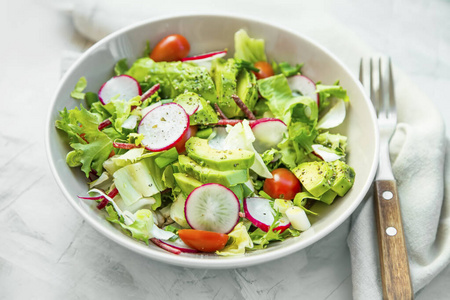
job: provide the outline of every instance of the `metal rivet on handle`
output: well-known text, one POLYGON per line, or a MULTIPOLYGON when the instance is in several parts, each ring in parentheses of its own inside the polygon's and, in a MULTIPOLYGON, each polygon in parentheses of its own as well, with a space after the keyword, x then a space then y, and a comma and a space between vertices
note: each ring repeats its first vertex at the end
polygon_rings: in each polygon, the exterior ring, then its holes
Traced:
POLYGON ((394 236, 398 233, 397 232, 396 228, 392 227, 388 227, 386 230, 386 234, 390 236, 394 236))
POLYGON ((385 191, 382 193, 382 197, 386 200, 389 200, 393 198, 393 193, 389 191, 385 191))

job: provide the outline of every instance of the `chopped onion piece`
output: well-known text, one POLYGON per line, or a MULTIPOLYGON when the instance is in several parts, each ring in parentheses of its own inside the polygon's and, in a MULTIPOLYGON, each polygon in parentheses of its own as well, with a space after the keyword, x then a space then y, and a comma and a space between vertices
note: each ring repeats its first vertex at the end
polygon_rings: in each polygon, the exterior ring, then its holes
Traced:
POLYGON ((293 228, 302 231, 304 231, 310 228, 311 226, 310 222, 304 210, 297 206, 289 207, 286 211, 286 215, 290 222, 293 228))
POLYGON ((333 128, 338 126, 344 121, 346 114, 345 103, 342 99, 338 99, 336 103, 319 121, 317 125, 318 130, 319 129, 326 129, 333 128))

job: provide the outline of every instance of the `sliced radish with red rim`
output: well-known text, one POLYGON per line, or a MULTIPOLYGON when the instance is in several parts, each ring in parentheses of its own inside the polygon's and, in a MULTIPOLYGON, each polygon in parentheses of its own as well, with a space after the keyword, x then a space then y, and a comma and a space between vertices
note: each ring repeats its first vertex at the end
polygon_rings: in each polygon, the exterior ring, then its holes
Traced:
POLYGON ((318 106, 319 106, 319 94, 315 92, 316 90, 316 84, 309 78, 303 75, 296 75, 291 77, 287 78, 289 86, 290 87, 292 92, 296 93, 300 93, 301 95, 309 97, 314 100, 315 100, 318 106))
POLYGON ((160 240, 160 242, 179 250, 182 252, 187 253, 198 253, 199 251, 190 247, 183 242, 180 238, 179 238, 174 241, 173 242, 169 240, 160 240))
POLYGON ((239 220, 240 203, 235 194, 229 189, 222 185, 214 183, 205 184, 193 190, 188 197, 185 204, 185 216, 188 223, 193 229, 209 231, 221 233, 227 233, 231 232, 239 220))
POLYGON ((100 102, 104 105, 108 103, 114 98, 118 96, 118 99, 126 100, 127 101, 137 96, 141 95, 142 92, 139 83, 132 77, 128 75, 121 75, 112 78, 103 84, 100 89, 98 93, 99 98, 100 102))
POLYGON ((264 119, 259 119, 254 122, 250 126, 255 137, 255 141, 253 145, 255 149, 258 153, 262 153, 267 150, 278 147, 277 146, 282 140, 284 135, 287 131, 287 127, 285 123, 279 119, 273 118, 262 118, 264 119))
POLYGON ((222 50, 224 51, 216 51, 199 55, 194 56, 190 57, 183 58, 182 61, 185 62, 189 61, 197 63, 200 62, 204 62, 213 60, 217 58, 221 58, 227 55, 227 50, 222 50))
MULTIPOLYGON (((249 197, 244 199, 244 209, 246 218, 252 222, 252 224, 259 228, 265 232, 268 232, 275 219, 274 216, 275 212, 270 204, 270 200, 264 198, 258 197, 249 197)), ((284 232, 290 225, 289 221, 285 218, 281 217, 278 222, 277 226, 272 230, 275 231, 284 232)))
POLYGON ((189 127, 189 117, 181 106, 175 103, 169 103, 158 106, 147 113, 141 121, 138 127, 138 133, 143 134, 144 138, 141 143, 150 151, 162 151, 174 147, 176 143, 182 139, 189 127))

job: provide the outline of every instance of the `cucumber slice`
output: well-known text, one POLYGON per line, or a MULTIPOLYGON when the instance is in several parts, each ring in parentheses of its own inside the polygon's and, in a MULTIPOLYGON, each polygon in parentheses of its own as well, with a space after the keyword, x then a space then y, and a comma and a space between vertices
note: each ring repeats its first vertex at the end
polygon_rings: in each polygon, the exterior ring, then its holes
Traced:
POLYGON ((231 232, 239 220, 239 213, 240 207, 239 200, 231 190, 222 185, 214 183, 210 183, 201 186, 193 190, 188 197, 185 204, 185 216, 188 223, 193 229, 209 231, 221 233, 227 233, 231 232))

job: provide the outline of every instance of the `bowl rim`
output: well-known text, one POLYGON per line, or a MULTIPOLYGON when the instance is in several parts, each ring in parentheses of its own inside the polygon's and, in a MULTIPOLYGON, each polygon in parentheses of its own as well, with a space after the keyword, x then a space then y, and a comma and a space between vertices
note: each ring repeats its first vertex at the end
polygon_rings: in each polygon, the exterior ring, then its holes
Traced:
POLYGON ((307 247, 318 241, 333 231, 345 221, 355 210, 365 197, 371 186, 376 174, 379 154, 379 134, 375 111, 362 85, 344 63, 326 48, 308 36, 272 21, 263 21, 257 18, 241 14, 221 13, 175 13, 147 19, 132 24, 114 32, 101 39, 84 52, 72 65, 66 72, 60 80, 50 103, 47 118, 47 129, 45 135, 46 152, 52 174, 67 200, 90 225, 106 237, 122 246, 151 259, 177 266, 208 269, 228 269, 249 266, 271 261, 291 254, 307 247), (82 61, 98 48, 119 36, 142 26, 146 26, 151 23, 167 20, 190 18, 215 17, 239 20, 269 26, 293 35, 313 45, 322 51, 338 64, 350 77, 356 84, 368 106, 370 111, 371 121, 374 125, 375 131, 375 149, 374 158, 370 167, 369 177, 353 203, 343 213, 324 229, 303 241, 271 251, 250 256, 225 257, 221 259, 205 259, 201 257, 178 255, 174 255, 168 252, 155 250, 135 242, 125 235, 120 236, 111 232, 103 226, 74 201, 74 196, 68 192, 57 170, 52 151, 50 139, 54 126, 52 119, 59 94, 65 82, 82 61))

